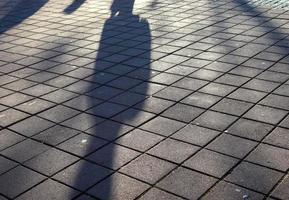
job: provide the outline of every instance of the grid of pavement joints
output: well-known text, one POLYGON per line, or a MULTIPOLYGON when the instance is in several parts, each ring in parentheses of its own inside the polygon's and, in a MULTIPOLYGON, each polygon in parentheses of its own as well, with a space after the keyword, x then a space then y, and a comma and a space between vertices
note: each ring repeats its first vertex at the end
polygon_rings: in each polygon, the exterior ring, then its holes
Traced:
POLYGON ((283 10, 255 7, 241 0, 237 1, 173 1, 72 1, 45 0, 30 2, 1 0, 0 41, 0 120, 0 199, 181 199, 288 199, 289 137, 289 88, 288 23, 289 13, 283 10))

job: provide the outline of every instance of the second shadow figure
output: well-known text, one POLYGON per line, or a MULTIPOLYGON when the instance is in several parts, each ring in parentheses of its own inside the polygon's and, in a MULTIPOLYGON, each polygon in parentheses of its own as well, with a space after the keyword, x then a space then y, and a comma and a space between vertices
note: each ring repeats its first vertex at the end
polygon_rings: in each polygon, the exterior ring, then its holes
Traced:
MULTIPOLYGON (((144 100, 146 96, 148 88, 148 84, 147 80, 150 78, 151 42, 150 28, 148 22, 133 14, 133 10, 134 0, 114 0, 111 6, 111 15, 104 24, 97 55, 94 66, 95 75, 90 78, 91 82, 104 84, 97 88, 91 88, 87 95, 104 100, 104 102, 94 108, 92 114, 107 118, 104 122, 100 123, 86 131, 90 134, 105 139, 109 142, 106 145, 95 151, 90 151, 96 146, 93 141, 87 143, 87 148, 88 152, 84 152, 83 156, 87 159, 99 165, 116 171, 139 154, 137 152, 120 146, 112 142, 134 127, 138 126, 153 117, 155 115, 148 113, 144 114, 141 110, 144 105, 144 100), (132 108, 136 103, 138 109, 132 108), (135 71, 136 76, 132 75, 135 71)), ((126 186, 127 191, 119 187, 123 181, 132 180, 131 178, 115 173, 107 177, 108 170, 102 168, 89 171, 91 168, 83 164, 79 169, 73 187, 80 188, 90 194, 101 199, 126 199, 133 195, 132 188, 134 187, 126 186), (101 178, 105 178, 102 182, 97 183, 101 178), (86 179, 83 174, 89 174, 86 179), (84 182, 86 186, 83 186, 84 182)), ((94 101, 90 97, 88 101, 94 101)), ((133 183, 138 181, 136 180, 130 182, 133 183)), ((93 105, 93 102, 87 102, 93 105)))

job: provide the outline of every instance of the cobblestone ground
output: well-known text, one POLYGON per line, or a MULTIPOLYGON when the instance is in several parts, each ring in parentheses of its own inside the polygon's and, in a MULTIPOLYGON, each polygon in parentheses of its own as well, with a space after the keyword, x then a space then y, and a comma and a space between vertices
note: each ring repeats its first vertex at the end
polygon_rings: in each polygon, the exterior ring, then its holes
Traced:
POLYGON ((0 0, 0 199, 35 200, 60 200, 73 199, 82 200, 99 199, 142 200, 199 199, 228 200, 289 199, 289 55, 289 11, 251 5, 244 0, 165 0, 74 0, 0 0))

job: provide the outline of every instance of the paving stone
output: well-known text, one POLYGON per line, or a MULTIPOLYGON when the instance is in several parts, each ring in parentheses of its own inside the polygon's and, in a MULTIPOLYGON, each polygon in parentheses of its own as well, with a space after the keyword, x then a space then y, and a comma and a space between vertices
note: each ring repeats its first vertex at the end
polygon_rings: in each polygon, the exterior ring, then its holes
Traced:
POLYGON ((18 197, 17 200, 22 200, 41 199, 46 199, 63 200, 67 200, 73 198, 77 195, 79 194, 79 192, 73 189, 55 181, 51 180, 48 180, 38 185, 32 189, 18 197))
POLYGON ((2 150, 19 142, 24 140, 26 138, 14 132, 7 129, 4 129, 0 131, 0 150, 2 150))
POLYGON ((253 104, 247 103, 241 101, 229 99, 227 98, 225 98, 223 99, 212 107, 211 109, 217 111, 226 113, 240 116, 241 115, 247 111, 253 104))
POLYGON ((147 82, 143 83, 131 89, 131 91, 142 94, 148 95, 152 95, 165 88, 166 86, 160 84, 152 83, 145 83, 147 82))
POLYGON ((289 96, 289 85, 284 85, 286 84, 282 85, 275 90, 274 89, 273 93, 281 95, 289 96))
POLYGON ((289 150, 283 149, 269 145, 265 144, 261 144, 245 159, 251 162, 255 163, 272 168, 283 171, 286 171, 289 167, 289 150))
POLYGON ((154 117, 155 115, 150 113, 134 109, 131 108, 119 114, 114 117, 113 116, 113 120, 133 126, 138 126, 144 123, 154 117))
POLYGON ((231 126, 229 128, 227 131, 228 132, 234 135, 235 135, 251 139, 260 141, 261 140, 273 129, 273 126, 271 125, 255 121, 245 119, 241 118, 243 119, 240 119, 231 126))
POLYGON ((259 121, 273 124, 277 124, 287 113, 286 111, 281 110, 259 105, 256 105, 247 112, 244 116, 244 117, 255 120, 259 121))
POLYGON ((204 146, 219 134, 219 133, 220 132, 209 129, 201 127, 195 125, 189 124, 171 136, 173 138, 187 142, 201 146, 204 146))
POLYGON ((117 104, 108 102, 105 102, 101 104, 94 107, 87 111, 87 112, 92 114, 95 115, 108 118, 119 113, 124 110, 128 108, 127 107, 122 105, 117 104))
POLYGON ((180 122, 159 116, 141 126, 140 128, 146 130, 156 133, 161 135, 168 136, 172 134, 178 130, 185 126, 185 124, 181 122, 180 122))
POLYGON ((230 200, 243 199, 247 197, 247 198, 259 200, 263 199, 264 197, 263 195, 244 188, 222 181, 221 181, 208 192, 202 199, 206 200, 213 199, 223 199, 230 200))
POLYGON ((134 106, 134 108, 140 109, 146 111, 158 114, 159 113, 163 111, 169 107, 174 104, 174 102, 157 98, 153 97, 150 97, 148 98, 134 106))
POLYGON ((226 74, 222 76, 215 80, 215 82, 220 83, 227 84, 235 86, 240 86, 247 82, 247 81, 251 79, 250 78, 234 75, 228 74, 226 74))
POLYGON ((64 103, 64 105, 78 110, 84 111, 101 103, 102 103, 102 101, 94 98, 83 95, 82 95, 75 98, 64 103))
POLYGON ((189 94, 193 92, 191 91, 179 88, 173 87, 168 87, 164 89, 153 95, 156 97, 158 97, 173 101, 178 101, 189 95, 189 94))
POLYGON ((215 96, 207 94, 196 92, 183 99, 181 102, 187 104, 194 106, 206 108, 208 108, 214 104, 222 98, 215 96))
POLYGON ((88 156, 87 159, 96 163, 116 170, 126 164, 133 159, 139 155, 139 153, 138 152, 122 146, 114 144, 109 144, 97 151, 88 156))
POLYGON ((64 126, 56 125, 44 131, 39 134, 35 135, 33 138, 39 141, 39 142, 49 144, 54 146, 76 135, 77 134, 79 134, 79 131, 65 127, 64 126))
POLYGON ((105 168, 83 160, 81 160, 76 163, 63 170, 54 176, 52 177, 68 185, 78 189, 80 190, 84 190, 88 188, 99 181, 107 176, 112 173, 111 171, 105 168))
POLYGON ((225 96, 232 92, 235 88, 234 86, 230 86, 217 83, 211 83, 207 85, 200 90, 202 92, 215 95, 221 96, 225 96))
POLYGON ((76 161, 78 158, 62 151, 55 149, 51 149, 47 151, 23 163, 26 167, 27 166, 32 169, 45 175, 50 176, 64 168, 76 161))
POLYGON ((8 127, 13 130, 15 130, 14 131, 26 136, 29 137, 39 133, 48 128, 54 125, 55 124, 51 122, 41 118, 35 116, 31 116, 33 117, 28 118, 17 123, 12 126, 8 127))
POLYGON ((289 102, 289 97, 286 97, 272 94, 268 96, 259 103, 261 104, 269 106, 278 108, 282 109, 289 110, 289 106, 288 108, 289 102))
POLYGON ((289 130, 283 128, 277 127, 263 140, 264 142, 278 146, 289 149, 289 130))
POLYGON ((51 102, 36 98, 24 103, 17 106, 15 107, 20 110, 31 114, 35 114, 45 110, 54 106, 55 104, 51 102))
POLYGON ((203 69, 199 69, 199 70, 189 75, 190 77, 197 78, 205 80, 211 81, 217 78, 223 74, 223 73, 215 71, 203 69))
POLYGON ((279 180, 282 176, 283 174, 277 171, 273 170, 263 167, 245 162, 243 162, 235 168, 225 179, 226 180, 251 189, 261 192, 266 193, 264 194, 268 193, 279 180))
POLYGON ((239 66, 235 68, 230 71, 229 73, 232 74, 244 76, 250 77, 254 77, 261 73, 263 71, 260 69, 253 68, 251 67, 239 66))
POLYGON ((0 183, 1 187, 0 188, 0 192, 10 198, 13 198, 35 185, 42 181, 45 177, 33 171, 28 169, 21 166, 19 166, 15 168, 6 173, 1 176, 0 177, 0 183))
POLYGON ((133 127, 129 126, 116 122, 107 120, 85 131, 86 132, 92 135, 103 138, 107 140, 113 140, 119 137, 133 129, 133 127))
POLYGON ((147 152, 150 154, 176 163, 180 163, 196 152, 199 148, 199 147, 191 145, 186 143, 171 139, 166 139, 158 144, 147 152))
POLYGON ((205 81, 191 78, 189 78, 186 77, 182 79, 173 84, 173 86, 182 88, 190 90, 197 90, 207 84, 209 82, 205 81))
POLYGON ((45 95, 40 98, 42 98, 46 100, 51 101, 57 103, 62 103, 73 98, 77 96, 77 94, 61 89, 59 90, 57 90, 45 95))
POLYGON ((49 147, 48 146, 34 141, 29 139, 28 139, 21 142, 2 151, 1 154, 19 162, 23 162, 45 151, 49 149, 49 147))
POLYGON ((111 199, 120 200, 124 199, 128 200, 132 200, 134 199, 150 187, 148 185, 137 180, 121 174, 117 173, 114 174, 95 186, 88 190, 88 193, 99 198, 104 199, 111 199))
POLYGON ((143 155, 134 160, 127 165, 120 169, 120 171, 126 174, 136 178, 152 184, 155 183, 164 176, 175 167, 175 165, 165 161, 156 158, 148 155, 143 154, 143 155))
POLYGON ((270 92, 277 88, 280 84, 276 83, 263 80, 253 79, 251 80, 247 83, 244 85, 242 86, 245 88, 257 90, 265 92, 270 92))
POLYGON ((173 106, 168 109, 163 113, 161 115, 166 117, 171 118, 182 121, 186 122, 190 122, 191 121, 200 115, 204 110, 196 107, 190 106, 183 104, 177 103, 179 104, 177 104, 173 106))
POLYGON ((0 174, 2 174, 13 168, 17 166, 17 163, 8 159, 4 157, 0 156, 0 164, 1 166, 0 170, 0 174))
POLYGON ((217 179, 189 170, 184 168, 178 168, 172 172, 157 184, 157 186, 163 189, 173 193, 184 197, 188 199, 196 199, 198 198, 208 189, 215 183, 217 179))
POLYGON ((242 158, 252 150, 257 144, 258 143, 245 139, 244 139, 226 134, 223 134, 211 143, 209 144, 207 148, 216 151, 229 155, 239 158, 242 158))
POLYGON ((58 145, 57 147, 64 150, 79 156, 84 156, 94 151, 99 148, 105 144, 106 144, 106 141, 86 134, 80 134, 58 145))
POLYGON ((87 95, 97 98, 105 100, 109 99, 121 93, 122 91, 122 90, 110 87, 104 86, 102 86, 93 90, 88 93, 87 94, 87 95))
POLYGON ((224 130, 237 119, 237 117, 230 115, 219 113, 212 111, 207 111, 201 115, 196 119, 192 122, 195 124, 223 131, 224 130))
POLYGON ((128 92, 124 92, 126 93, 123 93, 111 99, 110 101, 121 104, 128 106, 132 106, 146 99, 146 96, 144 95, 128 92))
POLYGON ((180 200, 183 199, 174 195, 158 189, 157 188, 153 188, 151 189, 138 199, 143 200, 180 200))
POLYGON ((0 104, 1 104, 12 107, 13 106, 14 106, 27 101, 33 98, 33 97, 23 94, 19 93, 13 93, 13 94, 6 96, 0 99, 0 104))
POLYGON ((273 197, 276 197, 282 199, 288 199, 289 197, 288 186, 289 188, 289 179, 288 175, 287 175, 284 180, 283 179, 275 189, 272 194, 273 197))
POLYGON ((116 143, 129 147, 135 149, 139 151, 145 151, 150 148, 163 139, 163 137, 149 132, 138 129, 136 129, 132 131, 116 140, 116 143))
POLYGON ((83 131, 88 129, 101 122, 105 120, 105 119, 88 114, 84 113, 82 113, 78 115, 63 122, 61 123, 64 125, 68 127, 70 127, 79 130, 83 131))
POLYGON ((262 99, 267 93, 261 92, 256 91, 242 88, 239 88, 227 97, 232 98, 234 99, 246 101, 250 102, 255 103, 262 99))
POLYGON ((49 109, 45 111, 38 114, 39 116, 57 123, 61 122, 78 114, 79 112, 70 108, 60 105, 56 105, 58 106, 49 109))
POLYGON ((227 156, 211 151, 204 149, 200 151, 195 155, 189 159, 184 163, 184 166, 197 170, 216 177, 220 178, 234 166, 238 161, 237 159, 227 156))
POLYGON ((1 121, 0 122, 0 126, 4 127, 12 124, 25 118, 29 116, 29 115, 23 112, 16 110, 12 108, 5 110, 1 112, 0 113, 0 117, 1 121))
POLYGON ((280 126, 284 127, 289 128, 289 117, 287 114, 287 116, 280 124, 280 126))

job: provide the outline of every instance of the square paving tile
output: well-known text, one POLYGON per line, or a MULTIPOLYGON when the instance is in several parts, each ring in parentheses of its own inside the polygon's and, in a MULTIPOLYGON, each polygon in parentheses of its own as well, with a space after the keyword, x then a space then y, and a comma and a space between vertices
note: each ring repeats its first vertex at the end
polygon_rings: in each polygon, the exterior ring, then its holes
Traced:
POLYGON ((113 116, 113 120, 115 120, 119 122, 133 126, 138 126, 144 123, 154 117, 155 115, 151 113, 138 110, 131 108, 119 114, 114 117, 113 116))
POLYGON ((182 142, 176 140, 170 139, 166 139, 148 151, 148 155, 149 154, 168 160, 176 163, 180 163, 196 152, 199 148, 199 147, 182 142))
POLYGON ((180 200, 183 199, 174 195, 158 189, 157 188, 153 188, 151 189, 138 199, 143 200, 180 200))
POLYGON ((286 97, 272 94, 268 96, 259 103, 261 104, 273 107, 282 109, 289 110, 289 97, 286 97))
POLYGON ((267 93, 257 91, 253 90, 251 90, 243 88, 239 88, 227 97, 232 98, 234 99, 246 101, 250 102, 255 103, 262 99, 267 93))
POLYGON ((187 122, 187 123, 191 121, 200 115, 205 110, 196 107, 190 106, 183 104, 179 103, 175 105, 166 110, 165 112, 161 114, 162 116, 178 120, 185 122, 187 122))
POLYGON ((283 149, 269 145, 265 144, 261 144, 245 159, 251 162, 255 163, 272 168, 283 171, 286 171, 289 167, 289 150, 283 149))
POLYGON ((14 131, 26 136, 29 137, 41 132, 46 129, 54 125, 55 124, 51 122, 41 118, 35 116, 31 116, 33 117, 28 118, 9 127, 10 129, 14 130, 14 131))
POLYGON ((77 160, 78 160, 78 158, 72 155, 56 149, 51 149, 47 151, 25 162, 24 161, 24 165, 35 170, 36 171, 46 175, 50 176, 55 173, 71 164, 77 160))
POLYGON ((12 108, 5 110, 1 112, 0 113, 0 128, 1 126, 4 127, 10 125, 25 118, 29 116, 29 115, 23 112, 16 110, 12 108))
POLYGON ((140 128, 146 130, 156 133, 161 135, 168 136, 172 134, 178 130, 185 126, 185 123, 180 122, 159 116, 155 118, 141 126, 140 128))
POLYGON ((24 140, 26 138, 14 132, 7 129, 4 129, 0 131, 0 150, 2 150, 19 142, 24 140))
POLYGON ((189 104, 190 105, 204 108, 208 108, 214 104, 222 98, 215 96, 207 94, 196 92, 192 94, 191 94, 181 101, 181 103, 189 104))
POLYGON ((153 184, 155 183, 172 170, 175 166, 175 165, 157 158, 144 154, 131 162, 127 165, 120 169, 120 171, 126 174, 144 181, 153 184))
POLYGON ((77 135, 74 137, 58 145, 57 147, 64 150, 79 156, 84 156, 94 151, 102 146, 107 143, 106 141, 89 135, 87 134, 82 134, 84 133, 77 135))
POLYGON ((225 179, 226 180, 251 189, 267 194, 279 180, 282 176, 283 174, 277 171, 273 170, 263 167, 245 162, 243 162, 235 168, 225 179))
POLYGON ((79 192, 67 186, 57 182, 50 179, 38 185, 27 192, 21 195, 17 198, 15 199, 19 200, 23 200, 40 199, 45 199, 64 200, 68 200, 75 197, 75 196, 79 194, 79 192))
POLYGON ((217 131, 201 127, 195 125, 189 124, 171 136, 171 137, 176 139, 194 144, 201 146, 203 146, 205 145, 218 135, 220 133, 217 131))
POLYGON ((126 164, 139 155, 139 153, 138 152, 122 146, 115 144, 109 144, 97 151, 88 156, 87 159, 98 164, 102 165, 115 170, 121 167, 126 164))
POLYGON ((153 95, 156 97, 158 97, 173 101, 178 101, 187 96, 191 93, 192 93, 192 91, 184 89, 173 87, 166 87, 166 88, 162 90, 155 94, 153 95))
POLYGON ((30 139, 28 139, 21 142, 2 151, 1 154, 6 156, 10 158, 19 162, 23 162, 45 151, 49 149, 49 146, 48 146, 32 140, 30 139))
POLYGON ((253 104, 231 99, 225 98, 223 99, 211 108, 212 110, 216 110, 217 111, 226 113, 240 116, 241 115, 247 111, 253 104))
POLYGON ((0 172, 0 176, 3 172, 4 173, 13 168, 17 166, 18 164, 15 162, 8 159, 4 157, 0 156, 0 166, 1 164, 0 172))
POLYGON ((274 191, 273 190, 272 196, 275 197, 282 199, 288 199, 289 197, 289 193, 288 189, 289 185, 289 176, 287 175, 284 180, 282 180, 274 191))
POLYGON ((248 138, 251 139, 260 141, 262 139, 273 129, 273 126, 268 124, 263 123, 251 120, 249 120, 241 118, 231 126, 228 128, 228 132, 234 135, 235 135, 248 138))
POLYGON ((263 142, 274 145, 289 149, 289 129, 285 129, 280 127, 278 127, 272 131, 264 140, 263 142))
POLYGON ((256 200, 260 200, 264 198, 264 196, 263 195, 244 188, 239 186, 235 185, 222 181, 221 181, 208 192, 202 199, 206 200, 217 199, 223 199, 230 200, 243 199, 247 197, 256 200))
POLYGON ((132 200, 134 199, 150 187, 146 184, 137 180, 121 174, 117 173, 116 173, 111 176, 105 179, 105 180, 88 190, 88 193, 92 195, 101 199, 111 199, 120 200, 124 199, 128 200, 132 200))
POLYGON ((133 127, 129 126, 116 122, 108 120, 107 120, 85 131, 86 132, 92 135, 103 138, 107 140, 113 140, 119 137, 133 129, 133 127))
POLYGON ((113 172, 105 168, 91 163, 87 161, 81 160, 80 161, 74 164, 63 170, 54 176, 53 177, 53 178, 80 190, 84 190, 96 183, 110 174, 113 172))
POLYGON ((54 106, 55 104, 51 102, 44 100, 36 98, 24 103, 17 106, 15 107, 18 109, 22 111, 27 112, 33 114, 35 114, 45 110, 49 108, 54 106))
POLYGON ((227 156, 211 151, 204 149, 200 151, 195 155, 189 159, 183 165, 196 170, 220 178, 235 165, 238 161, 237 159, 227 156))
POLYGON ((220 113, 212 111, 207 111, 201 115, 196 119, 192 122, 195 124, 222 131, 224 130, 237 119, 237 117, 230 115, 220 113))
POLYGON ((239 158, 242 158, 254 148, 257 144, 257 143, 250 140, 245 139, 233 136, 226 134, 222 134, 221 136, 216 139, 211 143, 208 145, 208 149, 212 149, 212 150, 216 151, 229 155, 239 158))
POLYGON ((44 131, 39 134, 35 135, 33 138, 39 141, 39 142, 48 144, 52 145, 56 145, 80 133, 79 131, 62 126, 58 125, 56 125, 44 131))
POLYGON ((217 181, 217 179, 198 173, 184 168, 178 168, 172 172, 157 184, 157 186, 163 189, 173 193, 184 197, 188 199, 197 199, 217 181))
POLYGON ((136 129, 132 131, 116 140, 116 143, 129 147, 135 149, 139 151, 145 151, 156 144, 157 143, 161 141, 164 137, 158 135, 145 131, 138 129, 136 129))
POLYGON ((209 94, 221 96, 225 96, 232 92, 232 91, 236 89, 235 88, 234 86, 225 85, 217 83, 211 83, 207 85, 200 90, 202 92, 209 94))
POLYGON ((174 102, 153 97, 150 97, 148 98, 134 106, 134 108, 140 109, 146 111, 158 114, 159 113, 163 111, 169 107, 174 104, 174 102))
POLYGON ((56 105, 58 106, 49 109, 45 111, 40 113, 39 116, 57 123, 61 122, 78 114, 79 114, 79 112, 75 110, 61 105, 56 105))
POLYGON ((272 124, 276 124, 281 121, 281 119, 289 112, 287 112, 283 110, 273 108, 259 105, 256 105, 247 112, 244 116, 244 117, 255 120, 272 124))
POLYGON ((207 81, 195 79, 193 78, 188 78, 186 77, 173 84, 173 86, 182 88, 190 90, 197 90, 202 87, 208 83, 207 81))
POLYGON ((19 166, 15 168, 6 173, 1 176, 0 177, 0 183, 1 187, 0 188, 0 192, 10 198, 13 198, 35 185, 42 181, 45 177, 33 171, 21 166, 19 166))

